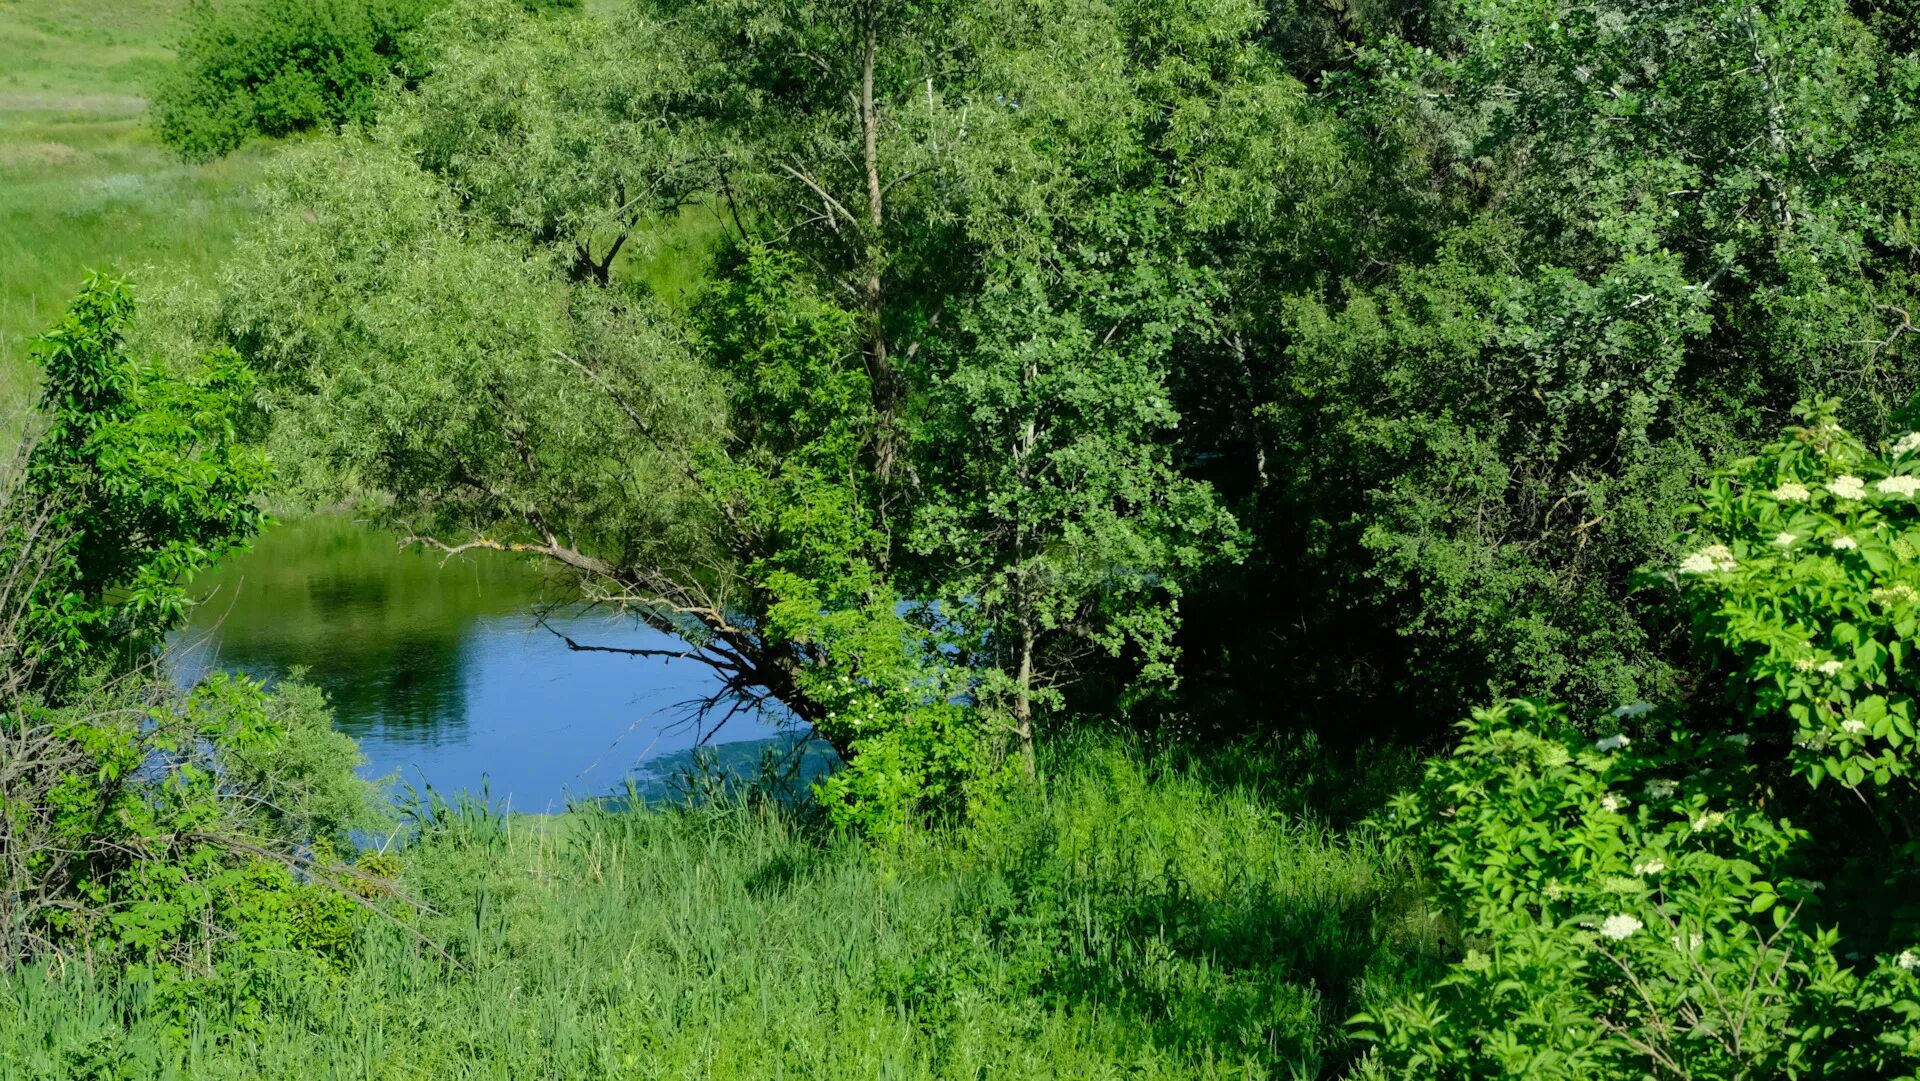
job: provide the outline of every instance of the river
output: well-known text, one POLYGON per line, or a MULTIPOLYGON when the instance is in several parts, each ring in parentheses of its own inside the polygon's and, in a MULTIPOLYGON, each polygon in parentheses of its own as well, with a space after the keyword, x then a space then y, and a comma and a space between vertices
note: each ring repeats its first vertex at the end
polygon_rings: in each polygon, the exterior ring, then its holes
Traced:
POLYGON ((714 734, 685 707, 717 685, 713 674, 697 662, 572 651, 548 625, 584 644, 677 649, 676 641, 615 614, 574 608, 537 616, 546 600, 565 593, 566 583, 548 579, 519 558, 485 550, 447 559, 416 549, 400 549, 393 537, 343 517, 320 516, 273 525, 247 554, 194 581, 195 594, 205 598, 173 641, 173 672, 184 685, 213 666, 275 680, 304 669, 304 678, 328 692, 339 728, 357 738, 369 762, 366 773, 447 791, 485 789, 492 800, 520 811, 561 810, 569 798, 613 793, 631 776, 656 782, 705 744, 737 764, 781 735, 773 717, 735 716, 714 734))

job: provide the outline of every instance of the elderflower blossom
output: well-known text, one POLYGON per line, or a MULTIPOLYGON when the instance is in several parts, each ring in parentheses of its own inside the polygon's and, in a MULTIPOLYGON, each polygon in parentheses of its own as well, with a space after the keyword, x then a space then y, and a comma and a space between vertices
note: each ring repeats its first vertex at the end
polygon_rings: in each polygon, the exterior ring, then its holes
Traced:
POLYGON ((1810 499, 1810 491, 1806 486, 1796 483, 1787 483, 1781 485, 1771 492, 1774 499, 1784 502, 1804 502, 1810 499))
POLYGON ((1796 534, 1789 532, 1781 532, 1770 542, 1775 546, 1783 548, 1791 546, 1798 538, 1796 534))
POLYGON ((1868 730, 1868 725, 1863 721, 1857 718, 1849 718, 1841 723, 1841 728, 1848 733, 1856 735, 1865 734, 1868 730))
POLYGON ((1626 719, 1639 717, 1651 712, 1655 708, 1651 703, 1640 701, 1618 707, 1611 711, 1611 715, 1617 719, 1626 719))
POLYGON ((1685 557, 1679 565, 1679 571, 1683 574, 1703 574, 1733 570, 1737 564, 1732 551, 1726 545, 1714 544, 1705 547, 1685 557))
POLYGON ((1600 803, 1603 809, 1609 812, 1618 812, 1627 805, 1627 801, 1622 797, 1612 793, 1608 793, 1601 798, 1600 803))
POLYGON ((1833 549, 1840 550, 1854 550, 1858 548, 1857 542, 1850 536, 1843 535, 1834 538, 1830 541, 1830 545, 1833 549))
POLYGON ((1634 874, 1642 876, 1657 875, 1666 869, 1666 865, 1660 859, 1652 859, 1635 863, 1632 868, 1634 874))
POLYGON ((1655 779, 1648 782, 1645 787, 1645 791, 1650 798, 1657 799, 1666 799, 1677 793, 1678 787, 1677 782, 1667 779, 1655 779))
POLYGON ((1884 494, 1895 495, 1911 498, 1920 490, 1920 477, 1908 475, 1884 478, 1875 485, 1876 490, 1884 494))
POLYGON ((1865 497, 1865 487, 1862 479, 1852 475, 1844 474, 1835 478, 1827 486, 1828 490, 1838 498, 1846 500, 1859 500, 1865 497))
POLYGON ((1895 959, 1895 965, 1903 970, 1911 972, 1920 969, 1920 955, 1912 949, 1905 949, 1895 959))
POLYGON ((1698 933, 1692 933, 1686 937, 1686 944, 1682 946, 1682 936, 1677 933, 1668 939, 1675 947, 1689 952, 1698 950, 1704 943, 1704 936, 1698 933))
POLYGON ((1910 432, 1894 443, 1891 448, 1891 455, 1896 458, 1904 455, 1920 447, 1920 432, 1910 432))
POLYGON ((1640 930, 1644 926, 1642 922, 1633 916, 1625 914, 1617 914, 1608 917, 1601 923, 1600 932, 1606 938, 1617 941, 1623 940, 1640 930))
POLYGON ((1920 592, 1916 592, 1909 584, 1901 583, 1891 587, 1879 588, 1871 591, 1870 596, 1875 602, 1888 606, 1920 602, 1920 592))
POLYGON ((1726 816, 1721 812, 1706 812, 1692 820, 1691 826, 1692 832, 1705 832, 1713 829, 1723 824, 1726 816))
POLYGON ((1832 677, 1837 675, 1845 667, 1841 661, 1836 659, 1829 660, 1818 665, 1818 671, 1825 676, 1832 677))
POLYGON ((1594 746, 1596 750, 1603 752, 1610 752, 1627 747, 1630 743, 1630 739, 1625 734, 1615 734, 1598 740, 1594 746))

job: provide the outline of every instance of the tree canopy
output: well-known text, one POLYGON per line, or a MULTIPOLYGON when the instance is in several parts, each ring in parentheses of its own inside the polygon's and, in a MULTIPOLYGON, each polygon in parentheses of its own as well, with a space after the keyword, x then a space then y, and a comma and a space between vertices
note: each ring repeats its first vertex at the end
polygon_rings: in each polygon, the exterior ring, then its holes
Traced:
POLYGON ((1854 419, 1880 424, 1906 410, 1915 272, 1916 62, 1899 11, 1812 0, 1770 3, 1301 5, 1153 0, 866 2, 651 0, 565 19, 532 17, 514 2, 460 4, 435 21, 430 70, 386 98, 372 127, 290 151, 201 331, 259 366, 282 457, 313 492, 374 491, 427 544, 515 548, 570 566, 593 598, 623 605, 723 669, 741 702, 779 702, 851 754, 917 726, 973 730, 997 758, 1083 693, 1236 731, 1357 707, 1419 734, 1494 694, 1555 693, 1584 708, 1688 689, 1690 659, 1678 626, 1636 586, 1636 569, 1672 554, 1674 521, 1707 463, 1765 439, 1796 400, 1843 392, 1854 419))

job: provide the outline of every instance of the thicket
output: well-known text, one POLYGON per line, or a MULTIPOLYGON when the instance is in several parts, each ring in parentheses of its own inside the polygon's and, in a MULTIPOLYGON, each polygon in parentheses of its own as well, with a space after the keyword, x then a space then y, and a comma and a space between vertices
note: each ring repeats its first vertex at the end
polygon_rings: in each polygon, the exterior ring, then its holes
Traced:
MULTIPOLYGON (((339 128, 371 121, 380 95, 391 79, 405 84, 419 80, 429 62, 420 31, 430 16, 446 5, 446 0, 198 0, 186 8, 177 48, 178 63, 152 90, 153 119, 162 140, 189 160, 205 160, 225 155, 256 136, 278 137, 309 130, 339 128)), ((580 0, 523 0, 527 10, 577 8, 580 0)))
POLYGON ((352 832, 380 822, 375 788, 352 773, 363 762, 351 740, 332 731, 330 715, 316 691, 290 684, 272 691, 244 677, 215 676, 184 693, 173 690, 151 653, 188 604, 187 576, 246 543, 262 520, 257 504, 270 472, 263 453, 238 433, 251 372, 230 350, 192 360, 139 361, 127 353, 122 336, 135 304, 127 282, 95 276, 33 350, 46 372, 42 398, 17 466, 0 477, 0 973, 24 964, 149 966, 163 989, 155 1008, 179 1007, 192 977, 216 974, 244 983, 264 971, 311 971, 342 959, 361 921, 353 889, 378 889, 375 879, 336 860, 352 832))
POLYGON ((1709 464, 1760 446, 1799 399, 1842 395, 1848 420, 1876 430, 1906 407, 1910 373, 1917 66, 1882 13, 1864 21, 1833 0, 1579 7, 1435 4, 1336 17, 1249 4, 1033 5, 1004 0, 839 9, 660 0, 558 21, 525 18, 510 2, 461 5, 438 26, 436 70, 359 136, 305 148, 280 170, 202 335, 238 346, 264 372, 285 450, 315 496, 380 489, 397 524, 435 544, 517 547, 577 571, 585 591, 688 638, 746 701, 779 701, 855 761, 835 800, 872 826, 917 800, 936 810, 1077 709, 1223 736, 1362 713, 1354 738, 1389 727, 1430 742, 1467 709, 1515 692, 1563 698, 1579 716, 1700 686, 1685 626, 1636 583, 1638 567, 1673 558, 1674 523, 1709 464), (692 235, 707 245, 662 280, 659 243, 692 235))
POLYGON ((1571 727, 1563 710, 1527 700, 1476 713, 1454 753, 1432 762, 1421 790, 1396 801, 1393 816, 1422 840, 1444 911, 1456 921, 1465 954, 1433 988, 1361 1019, 1382 1050, 1377 1076, 1591 1078, 1606 1076, 1908 1078, 1920 1071, 1920 908, 1913 901, 1920 858, 1912 764, 1916 748, 1911 645, 1920 596, 1918 434, 1903 435, 1877 454, 1835 422, 1831 403, 1807 410, 1808 424, 1716 476, 1693 518, 1695 550, 1659 575, 1678 591, 1715 659, 1715 700, 1692 714, 1637 703, 1612 712, 1617 731, 1595 740, 1571 727))

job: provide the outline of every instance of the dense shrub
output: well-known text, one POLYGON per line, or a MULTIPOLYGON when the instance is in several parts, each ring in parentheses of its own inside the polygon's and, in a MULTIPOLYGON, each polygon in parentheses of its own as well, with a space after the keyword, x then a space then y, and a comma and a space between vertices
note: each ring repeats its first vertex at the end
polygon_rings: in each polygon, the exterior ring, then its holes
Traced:
POLYGON ((363 761, 351 739, 332 730, 330 712, 312 690, 293 686, 274 693, 249 679, 218 676, 180 697, 167 692, 156 705, 141 702, 138 684, 110 683, 54 707, 29 698, 0 707, 0 736, 8 763, 0 775, 0 882, 7 899, 0 928, 0 968, 51 954, 81 953, 103 961, 138 961, 203 973, 238 955, 249 966, 276 952, 342 959, 363 914, 344 888, 362 877, 331 856, 352 830, 379 824, 377 789, 353 775, 363 761))
POLYGON ((1919 867, 1911 647, 1920 578, 1919 434, 1899 438, 1889 457, 1875 454, 1833 421, 1831 408, 1809 411, 1809 423, 1715 479, 1704 493, 1693 551, 1663 575, 1691 611, 1727 694, 1692 716, 1624 706, 1613 717, 1625 730, 1596 740, 1575 734, 1561 709, 1523 701, 1475 714, 1454 754, 1432 762, 1423 788, 1397 803, 1394 814, 1417 828, 1432 862, 1439 899, 1458 922, 1465 955, 1433 990, 1362 1018, 1382 1052, 1377 1066, 1439 1078, 1499 1075, 1575 1079, 1639 1076, 1711 1079, 1746 1077, 1909 1078, 1920 1075, 1920 908, 1913 901, 1919 867))
POLYGON ((256 501, 271 476, 266 455, 237 432, 254 381, 249 367, 231 350, 216 349, 197 359, 143 361, 128 355, 122 339, 136 306, 130 283, 93 274, 60 320, 32 344, 45 375, 38 418, 44 426, 27 451, 23 476, 1 479, 10 513, 0 536, 0 567, 9 573, 5 601, 18 616, 19 677, 25 687, 53 690, 86 668, 117 662, 146 647, 179 621, 187 608, 186 578, 249 542, 265 518, 256 501))
MULTIPOLYGON (((306 130, 352 125, 372 119, 379 91, 391 76, 408 83, 425 72, 427 52, 422 26, 447 0, 203 0, 189 8, 178 50, 180 62, 156 89, 152 108, 162 140, 190 159, 214 158, 232 151, 253 135, 282 136, 306 130)), ((578 8, 580 0, 522 0, 521 6, 533 10, 578 8)))
POLYGON ((195 364, 141 363, 125 353, 121 335, 135 305, 127 283, 96 276, 34 348, 47 373, 40 417, 19 468, 0 478, 0 970, 31 959, 70 954, 158 964, 171 973, 211 971, 236 950, 249 957, 339 955, 352 936, 358 910, 337 880, 344 873, 328 854, 376 819, 373 787, 353 776, 361 761, 351 740, 334 732, 324 702, 311 690, 288 686, 276 694, 247 679, 213 676, 183 696, 159 680, 152 651, 187 609, 187 576, 247 542, 263 517, 256 503, 270 472, 263 452, 237 435, 250 372, 231 352, 215 352, 195 364))
POLYGON ((1328 212, 1275 223, 1275 245, 1242 271, 1248 323, 1246 354, 1193 368, 1193 392, 1232 418, 1230 395, 1253 395, 1245 422, 1190 429, 1223 486, 1255 493, 1240 508, 1261 542, 1255 562, 1204 601, 1223 617, 1188 621, 1189 634, 1215 634, 1240 693, 1299 702, 1308 721, 1363 694, 1395 697, 1424 734, 1495 696, 1550 694, 1585 715, 1637 697, 1667 697, 1691 686, 1678 627, 1635 592, 1635 568, 1671 555, 1672 523, 1711 463, 1750 452, 1771 438, 1795 400, 1845 392, 1849 419, 1879 427, 1909 398, 1915 338, 1900 328, 1920 293, 1914 221, 1919 63, 1907 43, 1877 36, 1839 0, 1547 3, 1420 4, 1422 25, 1360 53, 1325 82, 1351 137, 1349 187, 1332 186, 1328 212))
POLYGON ((255 134, 279 136, 318 127, 334 127, 366 121, 373 115, 376 93, 390 75, 416 76, 423 60, 414 33, 442 0, 230 0, 220 3, 200 3, 188 9, 178 65, 154 93, 154 114, 162 139, 188 158, 205 159, 228 153, 255 134))

